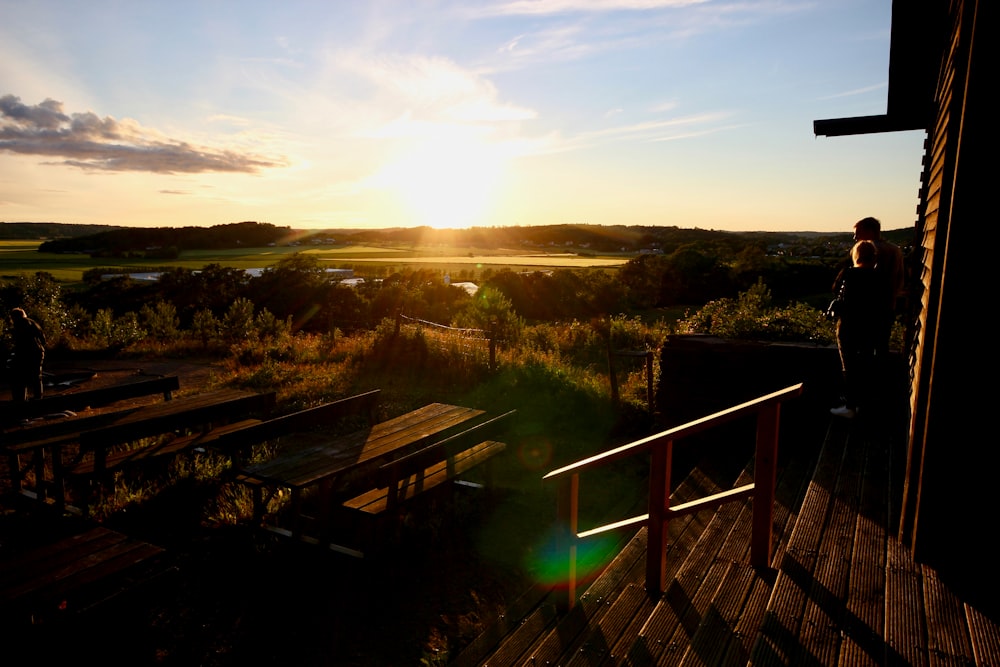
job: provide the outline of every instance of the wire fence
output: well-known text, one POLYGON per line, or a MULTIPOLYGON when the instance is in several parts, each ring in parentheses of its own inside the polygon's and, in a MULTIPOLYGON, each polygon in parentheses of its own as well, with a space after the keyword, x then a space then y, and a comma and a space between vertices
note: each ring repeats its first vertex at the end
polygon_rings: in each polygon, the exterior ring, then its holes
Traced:
POLYGON ((467 362, 488 363, 491 368, 495 367, 495 349, 487 331, 481 329, 465 328, 457 328, 400 314, 399 319, 399 326, 414 327, 422 332, 429 349, 445 355, 455 355, 467 362))

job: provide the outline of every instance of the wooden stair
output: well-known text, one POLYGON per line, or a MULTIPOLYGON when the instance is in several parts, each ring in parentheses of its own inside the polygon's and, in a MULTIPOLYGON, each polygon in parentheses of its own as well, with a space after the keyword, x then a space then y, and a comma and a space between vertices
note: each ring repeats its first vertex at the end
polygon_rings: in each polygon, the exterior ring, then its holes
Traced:
MULTIPOLYGON (((749 565, 751 503, 747 500, 672 521, 669 526, 667 590, 651 597, 644 590, 646 530, 637 532, 567 614, 558 614, 553 594, 543 596, 524 614, 511 609, 505 634, 494 628, 464 650, 451 664, 506 667, 512 665, 843 665, 974 664, 1000 664, 1000 631, 997 620, 963 602, 928 568, 915 564, 888 528, 896 515, 891 449, 884 438, 865 430, 863 424, 833 420, 818 452, 800 446, 781 466, 776 498, 772 568, 758 571, 749 565)), ((698 467, 673 493, 672 502, 677 503, 721 490, 711 474, 698 467)), ((745 484, 753 475, 749 465, 731 485, 745 484)))

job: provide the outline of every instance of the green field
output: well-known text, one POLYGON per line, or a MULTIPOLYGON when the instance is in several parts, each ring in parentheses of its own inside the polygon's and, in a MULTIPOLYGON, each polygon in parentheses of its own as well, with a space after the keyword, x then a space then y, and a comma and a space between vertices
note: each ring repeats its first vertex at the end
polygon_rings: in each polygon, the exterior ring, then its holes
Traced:
POLYGON ((73 283, 81 281, 85 272, 96 267, 153 270, 174 267, 200 269, 210 264, 242 269, 270 267, 284 257, 298 252, 315 256, 331 268, 352 268, 362 273, 367 270, 381 274, 407 268, 421 268, 455 273, 474 272, 487 268, 498 270, 506 268, 513 270, 567 268, 613 268, 626 263, 631 256, 583 256, 570 253, 528 253, 523 250, 443 247, 359 246, 326 246, 316 247, 298 246, 184 251, 177 259, 149 259, 141 257, 117 258, 95 258, 82 254, 55 254, 38 252, 39 241, 0 240, 0 278, 8 278, 40 271, 50 273, 59 282, 73 283))

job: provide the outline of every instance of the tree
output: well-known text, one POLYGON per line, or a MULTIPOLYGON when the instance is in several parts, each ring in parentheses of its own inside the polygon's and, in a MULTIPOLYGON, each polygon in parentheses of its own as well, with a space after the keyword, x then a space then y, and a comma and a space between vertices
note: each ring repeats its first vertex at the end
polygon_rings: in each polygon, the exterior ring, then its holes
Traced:
POLYGON ((325 326, 324 317, 318 317, 330 283, 316 256, 296 253, 282 259, 275 265, 265 270, 261 276, 253 279, 250 284, 250 291, 257 306, 269 310, 279 319, 292 318, 293 330, 322 331, 325 326))
POLYGON ((452 325, 457 327, 482 329, 486 331, 488 336, 502 345, 511 345, 521 338, 524 328, 524 321, 513 309, 511 302, 507 297, 497 290, 487 287, 479 290, 475 297, 469 301, 464 309, 457 313, 452 325))
POLYGON ((143 306, 140 312, 142 324, 152 338, 162 342, 168 341, 177 337, 179 322, 174 304, 160 300, 153 307, 147 304, 143 306))

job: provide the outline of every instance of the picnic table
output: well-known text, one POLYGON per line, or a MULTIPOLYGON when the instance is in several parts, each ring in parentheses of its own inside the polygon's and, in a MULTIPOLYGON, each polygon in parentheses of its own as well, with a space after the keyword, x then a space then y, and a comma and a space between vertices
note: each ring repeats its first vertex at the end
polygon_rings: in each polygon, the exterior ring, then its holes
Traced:
POLYGON ((57 507, 64 507, 66 502, 65 483, 75 487, 77 507, 86 515, 88 508, 88 487, 106 482, 110 472, 131 464, 178 453, 199 446, 206 446, 223 432, 260 421, 255 417, 271 410, 275 404, 275 394, 232 389, 220 389, 92 417, 68 417, 65 424, 65 431, 58 436, 19 444, 18 449, 49 450, 52 480, 49 484, 36 480, 37 499, 45 501, 45 487, 50 485, 57 507), (73 430, 74 423, 79 425, 79 430, 73 430))
POLYGON ((161 574, 167 569, 160 561, 162 548, 98 525, 80 533, 0 559, 0 620, 7 629, 85 611, 161 574))
POLYGON ((311 490, 318 494, 319 516, 317 520, 320 535, 318 540, 332 549, 355 553, 352 549, 329 543, 330 511, 336 498, 346 498, 371 486, 373 477, 382 464, 417 450, 450 431, 470 425, 472 421, 485 414, 484 410, 440 403, 433 403, 361 430, 344 435, 331 435, 320 432, 294 433, 281 437, 281 453, 268 461, 241 467, 238 471, 237 480, 250 486, 254 495, 254 521, 262 521, 268 501, 277 491, 284 489, 290 492, 291 537, 302 538, 303 493, 311 490))

